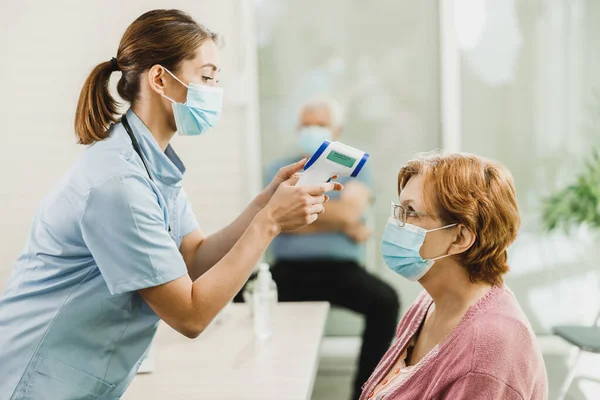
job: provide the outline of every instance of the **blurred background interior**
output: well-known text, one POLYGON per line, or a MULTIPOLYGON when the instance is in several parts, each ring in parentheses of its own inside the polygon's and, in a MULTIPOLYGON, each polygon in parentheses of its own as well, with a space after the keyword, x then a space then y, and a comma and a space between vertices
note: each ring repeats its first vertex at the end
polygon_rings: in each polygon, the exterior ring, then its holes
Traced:
MULTIPOLYGON (((180 8, 223 36, 221 83, 225 90, 224 120, 213 132, 198 139, 176 137, 174 145, 187 164, 186 188, 203 231, 210 234, 233 219, 262 187, 262 168, 294 148, 298 111, 304 102, 319 96, 335 97, 347 111, 343 142, 370 152, 376 200, 368 217, 376 230, 363 257, 368 269, 395 287, 402 298, 402 314, 422 288, 398 277, 385 267, 377 244, 389 213, 389 201, 396 199, 396 169, 416 153, 438 149, 471 152, 499 160, 513 171, 523 219, 520 236, 510 250, 512 271, 506 277, 539 338, 548 368, 551 399, 555 396, 573 362, 575 348, 551 333, 554 325, 592 325, 600 309, 599 234, 593 222, 600 219, 592 210, 585 222, 568 231, 546 232, 544 221, 547 197, 569 184, 581 173, 600 139, 600 1, 594 0, 380 0, 376 2, 340 0, 256 0, 34 1, 15 2, 2 1, 0 20, 2 58, 0 78, 3 150, 0 160, 2 224, 0 254, 0 285, 3 289, 26 235, 30 219, 41 199, 84 149, 76 144, 72 124, 78 93, 91 67, 114 56, 123 31, 137 16, 152 8, 180 8)), ((349 312, 333 309, 328 322, 312 399, 347 399, 360 342, 361 318, 349 312)), ((567 399, 600 399, 600 355, 586 353, 581 357, 567 399)), ((567 214, 570 209, 559 201, 553 206, 567 214)))

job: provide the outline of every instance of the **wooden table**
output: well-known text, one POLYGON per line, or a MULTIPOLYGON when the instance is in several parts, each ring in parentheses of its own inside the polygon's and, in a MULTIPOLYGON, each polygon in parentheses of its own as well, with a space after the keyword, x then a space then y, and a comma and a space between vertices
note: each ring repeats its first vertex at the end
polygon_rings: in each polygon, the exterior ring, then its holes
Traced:
POLYGON ((315 303, 304 302, 300 303, 279 303, 275 308, 273 320, 273 335, 263 343, 256 342, 253 332, 253 324, 248 304, 232 304, 221 322, 215 322, 195 340, 189 340, 162 322, 153 346, 155 368, 153 373, 137 375, 123 397, 124 400, 276 400, 305 400, 310 399, 318 366, 319 349, 330 304, 321 302, 315 303))

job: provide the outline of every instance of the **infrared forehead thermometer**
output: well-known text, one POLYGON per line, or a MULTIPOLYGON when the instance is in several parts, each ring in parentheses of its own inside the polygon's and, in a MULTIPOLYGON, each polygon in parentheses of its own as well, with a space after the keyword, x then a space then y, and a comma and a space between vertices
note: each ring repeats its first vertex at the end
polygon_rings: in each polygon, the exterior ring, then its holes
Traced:
POLYGON ((340 176, 357 177, 363 167, 369 158, 369 154, 344 144, 337 141, 334 142, 324 141, 317 151, 313 154, 304 167, 303 171, 297 184, 298 186, 319 184, 329 181, 331 177, 335 175, 340 176))

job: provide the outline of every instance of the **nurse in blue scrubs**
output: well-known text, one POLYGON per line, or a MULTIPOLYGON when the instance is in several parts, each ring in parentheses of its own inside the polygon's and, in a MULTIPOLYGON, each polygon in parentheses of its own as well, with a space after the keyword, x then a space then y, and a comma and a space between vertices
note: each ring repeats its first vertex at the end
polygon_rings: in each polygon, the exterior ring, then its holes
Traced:
POLYGON ((63 400, 86 399, 119 399, 135 374, 161 319, 186 337, 195 338, 242 287, 266 248, 277 234, 312 223, 323 210, 327 190, 341 190, 339 184, 330 183, 311 187, 295 187, 295 173, 302 169, 303 162, 283 168, 275 178, 233 223, 211 236, 203 236, 181 183, 186 168, 169 143, 174 134, 199 135, 213 127, 221 115, 223 92, 218 86, 219 60, 215 34, 178 10, 155 10, 140 16, 125 32, 115 58, 94 68, 81 91, 75 119, 75 130, 80 143, 89 146, 74 166, 43 200, 32 222, 29 237, 0 302, 0 399, 63 400), (117 71, 121 73, 117 91, 131 106, 124 116, 117 115, 117 105, 109 90, 109 78, 117 71))

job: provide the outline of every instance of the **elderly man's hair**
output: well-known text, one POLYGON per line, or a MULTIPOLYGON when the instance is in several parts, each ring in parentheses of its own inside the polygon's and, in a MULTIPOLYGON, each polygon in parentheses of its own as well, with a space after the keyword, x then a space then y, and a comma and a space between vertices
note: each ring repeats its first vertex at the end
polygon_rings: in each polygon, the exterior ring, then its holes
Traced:
POLYGON ((302 107, 301 112, 311 109, 315 109, 324 108, 330 112, 331 116, 331 122, 332 128, 340 128, 344 125, 345 119, 345 111, 343 106, 338 101, 333 98, 325 97, 319 97, 321 98, 316 98, 308 102, 302 107))

